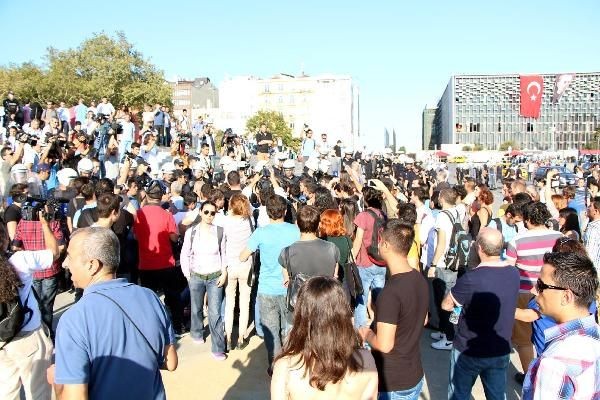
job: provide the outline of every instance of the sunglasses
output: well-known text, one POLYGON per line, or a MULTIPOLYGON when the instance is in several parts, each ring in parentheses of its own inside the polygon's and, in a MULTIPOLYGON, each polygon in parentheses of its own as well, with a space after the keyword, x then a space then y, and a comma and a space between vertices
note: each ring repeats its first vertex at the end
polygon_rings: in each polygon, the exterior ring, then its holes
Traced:
POLYGON ((211 211, 205 210, 207 211, 203 211, 204 216, 205 215, 209 215, 210 214, 211 216, 215 216, 216 214, 216 212, 215 211, 211 211))
POLYGON ((535 286, 537 292, 540 294, 547 289, 564 291, 571 290, 572 293, 576 295, 578 294, 571 289, 561 287, 547 284, 542 281, 540 277, 538 279, 535 286))

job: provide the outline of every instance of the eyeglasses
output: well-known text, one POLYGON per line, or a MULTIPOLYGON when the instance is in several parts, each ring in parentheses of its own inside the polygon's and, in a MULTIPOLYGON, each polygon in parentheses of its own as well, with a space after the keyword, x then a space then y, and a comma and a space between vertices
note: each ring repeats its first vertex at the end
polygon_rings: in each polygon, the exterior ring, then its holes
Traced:
POLYGON ((571 292, 577 296, 577 293, 575 292, 571 289, 561 287, 547 284, 542 281, 540 277, 538 279, 535 286, 537 292, 540 294, 545 290, 547 289, 564 291, 571 290, 571 292))
POLYGON ((203 211, 204 216, 205 215, 209 215, 210 214, 211 216, 215 216, 216 214, 216 212, 215 211, 211 211, 205 210, 207 211, 203 211))

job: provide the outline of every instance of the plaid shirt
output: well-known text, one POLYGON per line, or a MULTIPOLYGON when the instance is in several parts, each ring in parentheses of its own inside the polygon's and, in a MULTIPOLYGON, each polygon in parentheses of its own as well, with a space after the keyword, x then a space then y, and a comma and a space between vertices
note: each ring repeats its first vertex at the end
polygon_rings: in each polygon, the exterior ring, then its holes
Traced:
MULTIPOLYGON (((13 245, 24 250, 45 250, 46 248, 40 221, 32 221, 20 220, 17 226, 15 237, 12 243, 13 245)), ((33 273, 33 279, 42 279, 52 277, 61 271, 61 263, 59 260, 55 260, 50 268, 33 273)), ((64 244, 64 236, 59 221, 50 221, 50 227, 57 241, 59 246, 64 244)))
POLYGON ((530 365, 524 382, 522 400, 568 399, 600 399, 600 326, 595 322, 594 315, 574 320, 544 330, 546 350, 535 360, 530 365))

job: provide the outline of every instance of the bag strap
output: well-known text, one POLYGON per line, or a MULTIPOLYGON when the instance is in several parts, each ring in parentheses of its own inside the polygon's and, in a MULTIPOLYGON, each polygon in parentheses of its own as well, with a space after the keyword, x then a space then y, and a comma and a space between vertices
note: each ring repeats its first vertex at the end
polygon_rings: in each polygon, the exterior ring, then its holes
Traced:
POLYGON ((112 298, 111 297, 99 292, 92 292, 92 294, 96 294, 102 296, 106 298, 116 305, 122 312, 124 315, 131 323, 144 340, 150 349, 151 349, 155 356, 157 361, 157 363, 160 358, 158 353, 153 347, 149 341, 139 328, 134 322, 124 309, 112 298))
POLYGON ((353 263, 355 263, 355 259, 353 254, 352 251, 352 245, 348 237, 346 236, 345 236, 347 244, 348 244, 349 252, 349 254, 348 258, 350 258, 353 263))
POLYGON ((248 220, 251 232, 254 232, 255 229, 252 223, 252 218, 249 217, 248 220))
POLYGON ((289 255, 289 246, 284 249, 284 261, 286 264, 286 269, 288 273, 289 278, 291 279, 292 277, 290 266, 289 255))
POLYGON ((502 226, 500 218, 496 218, 492 220, 495 221, 497 230, 502 234, 503 229, 502 226))
POLYGON ((223 227, 217 226, 217 234, 218 242, 219 254, 222 255, 221 253, 221 249, 224 232, 224 231, 223 227))

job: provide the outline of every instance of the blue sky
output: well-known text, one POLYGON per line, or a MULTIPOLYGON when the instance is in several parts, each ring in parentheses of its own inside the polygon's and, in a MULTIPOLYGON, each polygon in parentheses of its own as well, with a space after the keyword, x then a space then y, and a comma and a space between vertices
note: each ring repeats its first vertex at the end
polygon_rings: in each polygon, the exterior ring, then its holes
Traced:
POLYGON ((586 72, 599 70, 600 1, 586 0, 568 2, 511 0, 500 2, 430 0, 413 2, 387 1, 383 2, 317 1, 290 2, 284 1, 222 1, 210 2, 183 0, 176 2, 143 1, 53 2, 30 0, 24 10, 22 2, 0 1, 3 39, 1 63, 32 61, 39 63, 47 45, 62 49, 76 46, 94 32, 122 30, 137 49, 164 71, 167 78, 175 76, 187 77, 207 76, 217 84, 227 75, 252 75, 266 77, 281 72, 299 75, 302 65, 307 74, 331 73, 352 75, 360 89, 361 132, 370 142, 382 144, 384 128, 395 129, 400 143, 415 150, 421 143, 421 112, 426 104, 436 104, 452 74, 462 74, 586 72), (36 7, 41 14, 36 17, 26 17, 36 7))

